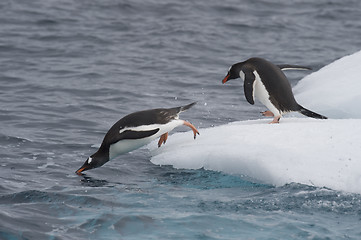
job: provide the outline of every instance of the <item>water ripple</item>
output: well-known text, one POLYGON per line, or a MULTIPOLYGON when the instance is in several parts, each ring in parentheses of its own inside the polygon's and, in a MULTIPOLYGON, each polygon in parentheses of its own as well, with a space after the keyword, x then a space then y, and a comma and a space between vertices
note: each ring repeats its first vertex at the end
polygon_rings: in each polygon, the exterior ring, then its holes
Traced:
MULTIPOLYGON (((358 239, 361 210, 360 196, 326 189, 320 189, 295 183, 278 188, 255 183, 245 176, 234 176, 206 170, 177 170, 167 166, 156 166, 149 162, 150 154, 146 148, 123 155, 81 177, 73 173, 96 148, 111 125, 125 115, 135 111, 159 107, 171 107, 197 101, 197 105, 180 116, 200 128, 221 125, 233 121, 259 118, 259 112, 265 109, 260 105, 249 106, 242 93, 242 82, 222 86, 221 81, 231 64, 257 55, 279 63, 310 65, 316 70, 336 59, 359 50, 361 42, 360 1, 348 0, 341 2, 335 0, 307 1, 300 0, 282 1, 189 1, 154 0, 146 1, 119 1, 107 0, 95 2, 66 0, 54 1, 39 0, 33 1, 0 1, 0 86, 0 239, 238 239, 242 238, 267 239, 358 239)), ((302 72, 287 75, 293 85, 306 74, 302 72)), ((175 131, 186 131, 180 127, 175 131)))

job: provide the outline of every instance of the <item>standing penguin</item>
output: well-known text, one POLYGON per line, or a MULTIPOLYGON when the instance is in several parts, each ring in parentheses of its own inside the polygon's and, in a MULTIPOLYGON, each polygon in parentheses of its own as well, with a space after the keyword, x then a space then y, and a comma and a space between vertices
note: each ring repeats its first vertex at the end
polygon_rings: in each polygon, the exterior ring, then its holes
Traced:
POLYGON ((231 66, 226 76, 221 83, 225 83, 229 80, 238 78, 242 78, 244 81, 244 93, 248 102, 253 105, 256 98, 270 110, 262 113, 265 116, 273 116, 274 118, 271 123, 278 123, 282 115, 287 112, 296 111, 306 116, 321 119, 328 119, 326 117, 311 111, 303 107, 297 103, 294 97, 290 83, 282 70, 295 69, 301 69, 305 70, 310 68, 294 65, 276 65, 262 58, 251 58, 245 61, 237 63, 231 66))
POLYGON ((184 106, 166 109, 164 108, 141 111, 129 114, 121 119, 112 126, 106 134, 100 147, 97 152, 90 156, 76 172, 79 176, 84 171, 99 167, 117 156, 131 151, 141 147, 149 143, 153 140, 159 137, 158 147, 165 143, 168 137, 168 132, 174 129, 175 127, 183 125, 190 127, 192 130, 194 135, 194 139, 196 138, 196 134, 199 134, 198 130, 190 123, 184 120, 179 119, 179 114, 184 111, 192 107, 195 103, 191 103, 191 104, 184 106))

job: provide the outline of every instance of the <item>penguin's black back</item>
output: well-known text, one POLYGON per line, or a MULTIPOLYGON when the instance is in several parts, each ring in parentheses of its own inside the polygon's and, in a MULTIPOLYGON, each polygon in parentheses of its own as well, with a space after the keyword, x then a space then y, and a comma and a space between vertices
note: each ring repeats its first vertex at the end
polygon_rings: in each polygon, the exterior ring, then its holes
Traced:
MULTIPOLYGON (((108 131, 103 140, 101 147, 106 148, 111 144, 116 143, 119 139, 119 133, 122 129, 127 128, 134 128, 134 127, 150 125, 155 124, 165 124, 169 122, 174 119, 178 118, 179 113, 188 109, 197 103, 194 102, 185 106, 178 107, 172 108, 163 108, 153 109, 135 112, 125 116, 115 123, 108 131)), ((145 134, 154 134, 160 129, 156 128, 151 131, 142 132, 145 134)))
POLYGON ((184 106, 172 108, 161 108, 141 111, 129 114, 118 121, 115 125, 121 129, 121 128, 128 127, 134 127, 143 125, 160 124, 165 124, 172 120, 177 118, 179 113, 185 111, 197 103, 195 102, 184 106))
POLYGON ((283 72, 279 67, 268 61, 264 59, 260 58, 250 58, 245 63, 250 67, 254 68, 260 76, 261 80, 269 94, 270 100, 274 105, 275 107, 283 112, 292 111, 299 111, 299 106, 294 97, 291 86, 287 78, 283 72))

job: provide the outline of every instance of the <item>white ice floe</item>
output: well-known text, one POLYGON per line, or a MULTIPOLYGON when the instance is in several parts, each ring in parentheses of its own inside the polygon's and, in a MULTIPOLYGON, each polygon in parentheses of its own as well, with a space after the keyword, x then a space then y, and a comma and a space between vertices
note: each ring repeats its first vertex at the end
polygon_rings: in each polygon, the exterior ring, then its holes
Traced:
POLYGON ((277 186, 293 182, 329 188, 348 192, 361 193, 361 67, 356 65, 361 63, 361 51, 352 55, 343 58, 302 79, 295 88, 296 99, 302 106, 331 118, 326 120, 319 120, 308 118, 282 118, 280 124, 267 124, 271 119, 254 120, 237 122, 211 128, 199 129, 201 135, 196 140, 192 140, 192 132, 177 133, 170 136, 166 144, 158 149, 154 143, 149 145, 152 155, 151 162, 160 165, 171 165, 176 168, 196 169, 201 168, 246 176, 256 181, 277 186))
POLYGON ((314 111, 319 112, 331 118, 341 118, 345 119, 350 118, 361 118, 361 51, 356 53, 342 58, 305 77, 294 88, 295 98, 301 105, 314 111))

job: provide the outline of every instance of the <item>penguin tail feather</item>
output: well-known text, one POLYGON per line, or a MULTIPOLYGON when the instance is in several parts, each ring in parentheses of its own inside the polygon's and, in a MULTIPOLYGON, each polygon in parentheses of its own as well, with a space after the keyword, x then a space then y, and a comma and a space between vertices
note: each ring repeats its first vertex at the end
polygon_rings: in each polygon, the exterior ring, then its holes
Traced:
POLYGON ((327 119, 327 117, 317 113, 311 111, 305 108, 300 105, 299 106, 299 110, 297 111, 304 115, 308 117, 319 119, 327 119))
POLYGON ((183 106, 181 106, 179 112, 182 112, 187 110, 197 103, 198 102, 193 102, 193 103, 183 106))

